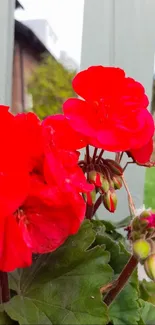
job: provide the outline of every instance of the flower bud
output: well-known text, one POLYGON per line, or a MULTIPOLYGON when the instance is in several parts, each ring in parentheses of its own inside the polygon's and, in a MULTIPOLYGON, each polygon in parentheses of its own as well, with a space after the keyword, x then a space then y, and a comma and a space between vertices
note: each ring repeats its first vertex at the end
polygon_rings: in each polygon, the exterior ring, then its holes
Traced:
POLYGON ((146 241, 148 241, 151 247, 151 254, 155 254, 155 241, 153 239, 149 239, 146 241))
POLYGON ((105 163, 110 169, 114 175, 122 176, 121 175, 123 174, 123 170, 121 166, 115 161, 111 159, 105 159, 105 163))
POLYGON ((103 203, 105 207, 108 211, 113 212, 111 213, 115 212, 117 205, 117 197, 114 189, 112 188, 110 188, 107 193, 106 192, 103 196, 103 203))
POLYGON ((155 254, 153 254, 149 256, 148 257, 145 262, 144 265, 145 271, 148 276, 151 280, 155 281, 155 254))
POLYGON ((142 220, 146 220, 145 219, 147 220, 151 215, 151 212, 147 210, 143 211, 140 215, 140 219, 142 220))
POLYGON ((141 225, 141 221, 140 221, 139 217, 135 217, 132 222, 132 229, 136 231, 139 230, 140 230, 141 225))
POLYGON ((144 211, 143 211, 140 216, 141 224, 143 224, 143 228, 144 226, 146 230, 147 227, 148 230, 152 228, 152 229, 155 228, 155 214, 151 211, 146 211, 148 210, 144 211))
POLYGON ((120 189, 122 186, 122 178, 119 176, 116 175, 112 177, 112 179, 114 186, 115 189, 120 189))
POLYGON ((91 206, 95 203, 96 199, 96 193, 95 189, 90 192, 84 193, 83 192, 83 196, 86 203, 90 206, 91 206))
POLYGON ((108 192, 110 186, 108 181, 103 175, 102 179, 102 183, 100 187, 100 193, 103 194, 108 192))
POLYGON ((142 234, 140 233, 142 232, 135 230, 137 231, 133 231, 130 233, 129 240, 130 238, 133 242, 139 239, 141 239, 142 234))
POLYGON ((88 175, 89 182, 94 184, 95 186, 100 187, 102 184, 103 178, 101 173, 94 171, 90 171, 88 175))
POLYGON ((149 242, 143 239, 140 239, 136 240, 133 244, 133 251, 134 257, 135 255, 138 259, 142 260, 145 260, 149 255, 151 252, 151 246, 149 242))

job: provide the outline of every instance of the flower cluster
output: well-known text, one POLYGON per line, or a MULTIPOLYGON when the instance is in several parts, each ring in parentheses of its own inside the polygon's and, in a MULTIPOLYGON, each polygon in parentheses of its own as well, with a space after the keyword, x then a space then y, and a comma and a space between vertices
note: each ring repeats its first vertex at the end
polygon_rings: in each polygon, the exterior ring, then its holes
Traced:
POLYGON ((101 158, 104 150, 121 154, 124 152, 136 162, 143 165, 150 160, 153 146, 154 123, 151 114, 147 111, 148 100, 142 85, 134 80, 125 76, 124 71, 118 68, 112 68, 97 66, 88 69, 77 74, 73 81, 73 88, 83 99, 68 99, 63 106, 64 114, 50 116, 41 122, 34 113, 20 114, 14 116, 10 113, 8 107, 0 106, 0 113, 1 157, 0 162, 0 212, 1 216, 0 265, 0 271, 11 271, 18 267, 25 267, 30 265, 32 261, 32 254, 37 253, 41 254, 50 252, 56 249, 71 235, 76 233, 85 217, 86 205, 95 205, 96 194, 100 193, 104 205, 109 211, 114 212, 116 207, 117 201, 115 190, 120 189, 122 185, 122 178, 123 170, 118 161, 101 158), (80 160, 80 152, 81 148, 86 148, 86 155, 84 160, 80 160), (96 147, 92 158, 89 153, 89 145, 96 147), (97 149, 102 149, 98 156, 97 149))
POLYGON ((144 264, 144 266, 146 273, 150 279, 155 281, 155 214, 150 210, 144 210, 140 215, 135 217, 131 223, 127 228, 128 233, 128 237, 132 243, 133 253, 138 260, 139 260, 141 264, 144 264))

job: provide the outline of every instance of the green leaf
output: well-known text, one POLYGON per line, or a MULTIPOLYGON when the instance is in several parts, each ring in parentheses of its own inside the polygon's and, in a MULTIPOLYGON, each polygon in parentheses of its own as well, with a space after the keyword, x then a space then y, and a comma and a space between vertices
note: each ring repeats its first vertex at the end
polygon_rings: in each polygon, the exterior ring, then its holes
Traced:
POLYGON ((97 233, 96 238, 94 244, 94 246, 99 245, 105 245, 106 249, 106 250, 110 252, 110 261, 109 263, 110 265, 113 269, 115 273, 115 274, 119 274, 122 270, 124 266, 127 262, 130 256, 130 255, 120 240, 113 239, 113 232, 107 234, 105 231, 105 224, 103 225, 104 224, 100 221, 93 220, 93 228, 96 232, 97 233))
POLYGON ((146 325, 146 322, 145 324, 142 318, 141 317, 138 323, 138 325, 146 325))
POLYGON ((0 325, 13 325, 14 323, 15 322, 11 319, 10 318, 6 313, 5 311, 0 311, 0 325))
POLYGON ((142 281, 141 281, 140 285, 140 289, 141 297, 142 299, 151 303, 155 305, 155 283, 153 281, 149 281, 149 282, 145 280, 144 280, 142 281))
POLYGON ((131 221, 131 216, 129 216, 125 218, 118 222, 113 223, 113 225, 116 227, 114 228, 120 229, 118 228, 123 228, 129 225, 131 221))
POLYGON ((103 303, 99 288, 111 282, 113 274, 111 267, 108 265, 109 257, 109 253, 105 251, 103 247, 98 246, 91 248, 92 244, 95 239, 95 233, 90 222, 86 221, 81 228, 78 234, 69 238, 63 246, 51 254, 45 255, 38 258, 31 268, 13 273, 10 278, 10 282, 12 289, 17 291, 18 295, 14 297, 5 305, 5 309, 8 314, 22 325, 27 324, 67 324, 87 324, 101 324, 103 325, 108 323, 108 313, 106 305, 103 303))
POLYGON ((144 324, 149 325, 154 325, 155 323, 155 306, 152 304, 148 302, 141 300, 141 306, 142 304, 141 313, 141 317, 144 323, 144 324))
POLYGON ((138 296, 138 292, 136 288, 130 283, 129 282, 112 304, 109 309, 111 319, 114 325, 137 325, 140 318, 139 309, 138 296))

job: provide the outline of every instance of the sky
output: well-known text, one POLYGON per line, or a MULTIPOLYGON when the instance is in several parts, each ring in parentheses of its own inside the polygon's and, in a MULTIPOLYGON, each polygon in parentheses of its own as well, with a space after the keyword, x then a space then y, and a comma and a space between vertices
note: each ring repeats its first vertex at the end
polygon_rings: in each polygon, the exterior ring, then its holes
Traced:
POLYGON ((68 55, 74 59, 80 65, 81 47, 82 36, 83 16, 84 0, 20 0, 20 2, 24 7, 25 11, 21 10, 16 13, 16 18, 22 19, 45 18, 49 23, 56 34, 59 40, 60 48, 68 53, 68 55))

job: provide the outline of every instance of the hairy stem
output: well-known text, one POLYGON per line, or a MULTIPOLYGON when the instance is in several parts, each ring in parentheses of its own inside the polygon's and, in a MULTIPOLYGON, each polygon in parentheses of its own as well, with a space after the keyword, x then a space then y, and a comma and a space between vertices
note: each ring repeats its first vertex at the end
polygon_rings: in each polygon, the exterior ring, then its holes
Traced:
POLYGON ((96 163, 99 163, 100 159, 101 159, 104 152, 104 150, 101 150, 99 155, 96 161, 96 163))
POLYGON ((120 157, 121 153, 119 152, 118 151, 115 155, 115 160, 118 164, 120 160, 120 157))
POLYGON ((86 219, 87 219, 91 220, 93 216, 94 212, 94 205, 91 206, 87 204, 86 209, 86 216, 85 214, 86 219))
POLYGON ((129 279, 131 275, 137 266, 138 262, 138 260, 133 256, 132 255, 128 262, 124 268, 116 281, 116 285, 110 289, 106 296, 105 295, 104 301, 108 307, 109 306, 110 306, 112 302, 113 302, 116 297, 121 291, 122 290, 129 279))
POLYGON ((128 186, 124 177, 124 174, 122 177, 123 183, 127 193, 128 197, 128 199, 129 209, 132 217, 135 217, 136 215, 136 211, 134 203, 130 192, 128 186))
POLYGON ((98 149, 97 147, 96 149, 95 147, 93 156, 92 160, 93 164, 95 162, 96 156, 98 149))
POLYGON ((87 165, 91 164, 90 163, 90 158, 89 149, 89 145, 87 145, 86 148, 86 155, 87 165))
POLYGON ((0 302, 1 304, 9 301, 10 299, 10 292, 8 282, 8 274, 5 272, 0 271, 0 292, 1 290, 0 295, 0 302))
POLYGON ((102 202, 102 195, 100 195, 100 196, 97 200, 94 206, 93 212, 93 216, 95 214, 102 202))

